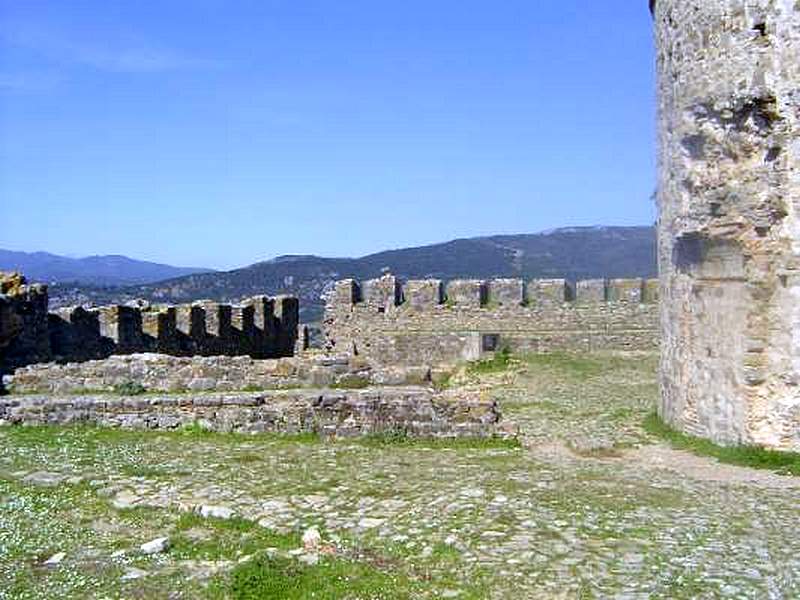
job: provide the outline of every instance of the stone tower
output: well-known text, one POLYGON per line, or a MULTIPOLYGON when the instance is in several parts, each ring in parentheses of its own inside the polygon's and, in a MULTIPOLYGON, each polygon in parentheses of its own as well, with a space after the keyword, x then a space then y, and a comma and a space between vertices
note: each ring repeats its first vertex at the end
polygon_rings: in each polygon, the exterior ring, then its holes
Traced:
POLYGON ((800 126, 800 5, 794 0, 651 0, 656 32, 659 109, 659 259, 662 301, 661 416, 675 428, 725 444, 754 444, 800 452, 800 126))

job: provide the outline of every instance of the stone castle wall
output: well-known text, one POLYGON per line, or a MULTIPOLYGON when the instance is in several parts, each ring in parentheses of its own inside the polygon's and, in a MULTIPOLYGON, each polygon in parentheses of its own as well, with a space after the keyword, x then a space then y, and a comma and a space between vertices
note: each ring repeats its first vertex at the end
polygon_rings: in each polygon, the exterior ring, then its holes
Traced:
POLYGON ((11 396, 0 398, 0 422, 30 425, 62 425, 79 423, 136 429, 172 429, 197 424, 208 430, 226 432, 314 433, 339 437, 401 432, 415 437, 487 437, 504 434, 496 401, 483 399, 476 393, 435 392, 429 388, 407 387, 384 387, 361 390, 307 390, 138 396, 81 395, 11 396))
POLYGON ((772 448, 800 450, 800 177, 800 11, 793 0, 657 0, 653 5, 656 37, 659 89, 659 266, 662 285, 662 396, 659 411, 663 418, 680 430, 727 444, 756 444, 772 448))
POLYGON ((286 296, 272 298, 257 296, 235 306, 208 301, 160 308, 140 308, 122 305, 106 306, 94 309, 75 307, 59 309, 49 314, 49 327, 53 358, 60 361, 88 360, 118 354, 152 352, 180 356, 248 355, 257 358, 270 358, 293 355, 297 336, 299 308, 297 298, 286 296))
POLYGON ((658 289, 656 280, 627 279, 578 281, 574 286, 561 279, 524 281, 516 279, 451 281, 446 287, 440 280, 407 281, 403 286, 394 276, 387 276, 361 283, 354 280, 338 281, 327 300, 323 327, 328 350, 365 356, 381 364, 446 364, 478 359, 504 347, 517 352, 619 350, 652 350, 658 348, 658 289))
POLYGON ((28 284, 23 277, 18 274, 0 273, 0 371, 4 364, 15 365, 43 362, 51 359, 47 310, 48 303, 47 286, 39 284, 28 284))
POLYGON ((36 364, 17 369, 14 373, 3 377, 3 385, 11 394, 52 393, 57 394, 95 392, 115 393, 133 384, 142 392, 185 392, 257 390, 328 386, 344 388, 371 385, 431 385, 431 369, 426 366, 409 367, 389 366, 382 367, 352 356, 342 355, 311 355, 273 359, 254 359, 248 356, 179 357, 160 354, 131 354, 110 357, 106 359, 62 364, 52 363, 36 364))
POLYGON ((41 285, 27 285, 21 275, 0 277, 3 287, 0 299, 0 370, 8 372, 25 365, 50 361, 71 362, 105 358, 112 355, 151 352, 182 356, 244 355, 256 358, 272 358, 293 356, 298 342, 299 314, 298 299, 288 296, 269 297, 257 296, 235 306, 208 301, 160 308, 141 308, 124 305, 117 305, 94 308, 70 307, 48 312, 47 286, 41 285))

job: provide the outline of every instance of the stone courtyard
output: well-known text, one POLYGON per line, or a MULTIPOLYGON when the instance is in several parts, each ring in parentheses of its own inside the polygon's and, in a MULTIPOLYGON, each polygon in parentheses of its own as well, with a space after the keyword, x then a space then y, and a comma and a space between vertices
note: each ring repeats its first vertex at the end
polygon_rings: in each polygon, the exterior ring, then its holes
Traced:
POLYGON ((207 300, 184 305, 79 307, 49 311, 47 286, 0 275, 0 598, 317 598, 332 599, 401 598, 800 598, 800 542, 795 530, 800 509, 800 337, 798 231, 798 5, 786 1, 651 0, 656 36, 659 107, 659 279, 403 279, 384 269, 379 279, 328 281, 321 348, 311 349, 295 296, 254 296, 229 305, 207 300))
POLYGON ((295 581, 314 580, 318 595, 285 593, 285 597, 356 598, 792 598, 800 595, 800 542, 786 531, 800 510, 800 478, 725 464, 670 447, 644 427, 658 396, 655 353, 620 353, 520 355, 505 368, 464 368, 453 375, 450 385, 480 391, 498 400, 505 418, 520 425, 520 440, 413 440, 379 436, 325 441, 315 436, 213 434, 190 429, 172 432, 142 432, 84 427, 7 427, 0 429, 0 510, 0 598, 161 598, 250 597, 236 594, 236 573, 266 556, 289 565, 295 581))

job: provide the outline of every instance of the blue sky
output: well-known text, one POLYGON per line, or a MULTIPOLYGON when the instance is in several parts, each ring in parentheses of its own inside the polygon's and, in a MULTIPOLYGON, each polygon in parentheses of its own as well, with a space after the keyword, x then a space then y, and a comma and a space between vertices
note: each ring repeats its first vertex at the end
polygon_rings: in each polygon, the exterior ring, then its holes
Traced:
POLYGON ((176 264, 231 268, 282 254, 361 255, 376 251, 476 235, 531 232, 566 225, 654 223, 654 92, 650 19, 645 0, 501 0, 285 0, 0 1, 0 248, 42 250, 75 256, 112 253, 176 264))

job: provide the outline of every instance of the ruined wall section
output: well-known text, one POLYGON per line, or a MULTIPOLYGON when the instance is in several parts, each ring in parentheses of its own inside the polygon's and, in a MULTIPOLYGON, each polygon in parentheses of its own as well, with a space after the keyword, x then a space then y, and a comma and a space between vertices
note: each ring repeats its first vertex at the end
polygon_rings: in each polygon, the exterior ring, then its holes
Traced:
POLYGON ((349 355, 312 355, 271 359, 256 359, 246 356, 179 357, 162 354, 145 353, 112 356, 106 359, 69 363, 43 363, 16 369, 13 374, 3 376, 2 383, 10 394, 52 393, 69 394, 91 391, 110 393, 135 385, 141 392, 181 392, 259 390, 330 386, 338 388, 393 385, 431 385, 433 372, 428 366, 382 367, 349 355))
POLYGON ((579 281, 574 287, 562 279, 534 280, 526 283, 519 279, 475 280, 455 280, 445 285, 439 280, 408 281, 403 285, 392 275, 361 283, 354 280, 338 281, 327 300, 324 327, 327 350, 362 355, 383 364, 444 364, 478 359, 504 347, 516 352, 619 350, 655 350, 658 346, 658 290, 657 281, 636 279, 579 281))
POLYGON ((308 344, 298 343, 298 332, 303 332, 298 322, 299 306, 296 298, 287 296, 273 297, 259 296, 251 298, 236 306, 207 301, 186 305, 146 308, 123 305, 114 305, 95 308, 70 307, 48 312, 47 286, 26 284, 18 275, 13 286, 10 278, 3 279, 3 291, 0 295, 0 371, 10 372, 19 367, 54 360, 60 362, 76 362, 106 358, 113 355, 149 352, 178 356, 249 356, 255 358, 275 358, 292 356, 297 348, 302 348, 308 344))
POLYGON ((726 444, 746 443, 800 451, 800 177, 800 137, 797 122, 800 112, 800 8, 791 0, 658 0, 653 4, 658 55, 659 103, 659 263, 662 285, 662 396, 659 413, 678 429, 726 444))
POLYGON ((50 360, 51 356, 49 337, 47 308, 48 304, 47 286, 39 284, 28 284, 22 275, 0 273, 0 371, 25 364, 50 360))
POLYGON ((310 433, 334 437, 403 433, 413 437, 488 437, 513 435, 513 428, 502 423, 498 402, 484 398, 477 392, 452 391, 436 392, 432 388, 412 387, 384 387, 359 390, 292 390, 257 392, 199 393, 141 396, 121 396, 105 394, 58 394, 0 397, 0 422, 23 425, 63 425, 86 424, 117 428, 159 430, 173 430, 193 425, 212 431, 250 433, 269 432, 289 434, 310 433))
POLYGON ((292 356, 295 349, 298 326, 298 303, 296 298, 285 296, 273 298, 257 296, 235 306, 209 301, 201 301, 194 304, 145 309, 123 305, 106 306, 94 309, 75 307, 60 309, 49 314, 49 327, 54 359, 63 362, 104 358, 114 354, 129 354, 143 352, 153 352, 177 356, 250 356, 254 358, 272 358, 292 356))

